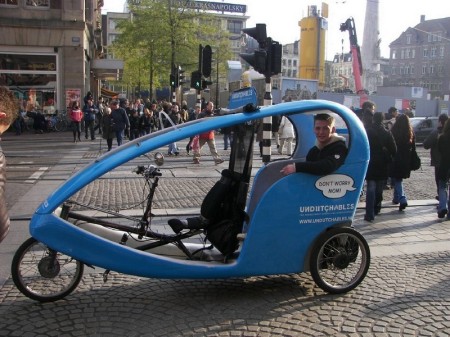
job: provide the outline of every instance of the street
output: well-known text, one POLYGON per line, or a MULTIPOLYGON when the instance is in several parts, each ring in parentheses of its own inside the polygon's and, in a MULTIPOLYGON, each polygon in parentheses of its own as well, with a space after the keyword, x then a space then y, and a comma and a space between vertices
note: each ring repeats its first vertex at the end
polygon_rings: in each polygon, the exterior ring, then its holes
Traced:
MULTIPOLYGON (((327 295, 316 286, 308 273, 221 280, 165 280, 140 278, 111 272, 107 283, 103 282, 101 270, 86 268, 84 277, 76 290, 64 299, 53 303, 40 304, 25 297, 16 289, 10 277, 10 262, 17 247, 28 237, 27 220, 37 206, 65 179, 105 151, 105 145, 100 139, 73 144, 70 133, 54 133, 39 135, 29 133, 19 136, 9 133, 2 136, 2 146, 8 161, 7 197, 12 221, 10 234, 0 246, 1 257, 0 274, 0 336, 360 336, 450 336, 450 274, 448 241, 450 237, 450 221, 438 219, 436 214, 435 187, 433 171, 429 166, 429 152, 418 147, 423 166, 404 182, 410 206, 402 213, 390 203, 392 191, 386 190, 384 207, 373 224, 363 221, 363 203, 358 207, 354 225, 364 235, 370 246, 372 258, 368 275, 356 289, 344 295, 327 295)), ((185 143, 180 143, 181 155, 177 157, 167 157, 155 206, 159 214, 179 214, 184 207, 190 212, 198 209, 204 195, 217 179, 225 164, 215 166, 206 148, 204 158, 199 166, 194 166, 184 150, 185 143)), ((131 172, 132 163, 95 184, 77 193, 76 200, 85 203, 92 203, 99 199, 110 204, 134 206, 139 202, 142 192, 131 172)), ((223 151, 222 140, 217 136, 218 151, 226 159, 227 151, 223 151)), ((254 171, 261 165, 260 158, 254 155, 254 171)))

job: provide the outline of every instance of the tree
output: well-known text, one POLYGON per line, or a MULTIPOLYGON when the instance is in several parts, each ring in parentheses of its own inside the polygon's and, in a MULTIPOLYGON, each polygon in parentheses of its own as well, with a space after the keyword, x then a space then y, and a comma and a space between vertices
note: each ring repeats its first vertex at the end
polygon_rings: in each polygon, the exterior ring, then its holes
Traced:
POLYGON ((180 65, 187 73, 198 68, 198 43, 218 43, 217 38, 220 28, 217 24, 217 19, 211 14, 195 11, 185 7, 179 7, 180 1, 164 0, 142 0, 139 5, 129 5, 132 16, 131 20, 124 20, 117 25, 121 33, 114 42, 112 48, 114 54, 123 59, 125 64, 123 83, 133 86, 150 82, 150 88, 169 86, 169 75, 174 65, 180 65))

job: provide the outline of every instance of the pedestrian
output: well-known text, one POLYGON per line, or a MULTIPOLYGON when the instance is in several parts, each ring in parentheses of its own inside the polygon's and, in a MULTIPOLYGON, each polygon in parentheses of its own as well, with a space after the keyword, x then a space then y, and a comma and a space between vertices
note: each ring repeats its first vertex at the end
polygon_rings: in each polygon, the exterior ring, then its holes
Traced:
POLYGON ((285 175, 288 175, 297 172, 303 172, 318 175, 327 175, 338 169, 344 162, 347 155, 347 148, 345 142, 345 138, 336 133, 335 122, 334 117, 326 113, 320 113, 314 116, 314 131, 316 138, 316 144, 307 152, 306 161, 298 162, 284 166, 280 172, 285 175))
POLYGON ((295 135, 295 133, 293 125, 289 119, 285 116, 282 116, 278 130, 279 138, 279 143, 278 152, 279 154, 283 154, 284 145, 286 144, 287 155, 291 156, 293 152, 293 142, 295 135))
POLYGON ((444 218, 446 214, 448 219, 450 219, 450 214, 447 213, 450 208, 449 189, 450 167, 450 119, 447 119, 442 130, 442 132, 438 139, 437 147, 441 157, 440 159, 440 163, 438 167, 438 188, 439 186, 438 194, 439 198, 438 213, 438 218, 444 218))
POLYGON ((224 150, 228 150, 228 147, 231 147, 232 141, 232 131, 234 129, 230 126, 229 127, 225 127, 221 129, 222 133, 223 133, 224 149, 224 150))
POLYGON ((76 142, 80 142, 81 140, 81 125, 83 117, 83 113, 79 107, 79 103, 75 100, 72 104, 70 111, 70 118, 72 122, 73 126, 73 141, 76 142))
POLYGON ((280 146, 280 138, 279 129, 281 121, 282 116, 278 115, 274 116, 272 116, 272 132, 275 142, 278 150, 280 146))
POLYGON ((85 139, 88 139, 88 132, 89 132, 91 140, 95 140, 95 133, 94 128, 95 124, 96 116, 98 113, 98 107, 94 104, 92 96, 89 96, 86 101, 86 103, 83 108, 83 116, 85 128, 85 139))
MULTIPOLYGON (((10 126, 16 118, 19 110, 19 104, 13 93, 5 87, 0 87, 0 135, 4 133, 10 126)), ((10 225, 10 221, 6 201, 5 189, 6 185, 6 160, 3 152, 0 146, 0 242, 2 242, 8 233, 10 225)))
POLYGON ((156 126, 155 117, 154 119, 153 111, 146 107, 144 109, 144 114, 140 117, 139 122, 139 135, 142 136, 149 134, 155 130, 156 126))
POLYGON ((106 151, 111 151, 114 137, 116 136, 113 127, 113 121, 111 115, 111 111, 112 111, 110 107, 105 107, 102 122, 102 138, 106 140, 108 150, 106 151))
POLYGON ((393 198, 392 200, 393 204, 399 204, 399 211, 403 211, 408 206, 407 199, 403 186, 403 180, 409 178, 411 173, 411 153, 415 148, 415 140, 414 133, 410 124, 409 117, 404 114, 399 114, 394 125, 393 126, 391 131, 397 147, 397 151, 390 168, 390 175, 393 186, 393 198))
MULTIPOLYGON (((192 121, 198 119, 201 111, 200 106, 196 106, 193 111, 190 112, 189 115, 188 121, 192 121)), ((192 145, 193 140, 195 136, 191 136, 187 145, 186 146, 186 150, 188 155, 190 154, 190 150, 193 150, 192 145)))
MULTIPOLYGON (((175 103, 171 106, 170 111, 168 117, 165 122, 165 128, 167 128, 181 123, 181 121, 179 111, 179 107, 178 103, 175 103)), ((174 155, 178 156, 179 155, 179 151, 176 142, 175 142, 168 144, 168 155, 170 156, 174 155)))
POLYGON ((384 124, 386 125, 388 130, 391 130, 395 122, 398 115, 398 109, 394 107, 390 107, 386 116, 384 124))
MULTIPOLYGON (((194 150, 194 154, 193 163, 196 164, 200 164, 201 150, 204 144, 208 144, 209 149, 212 156, 214 160, 216 165, 220 164, 224 162, 224 160, 220 158, 219 154, 217 152, 216 148, 214 130, 211 130, 206 132, 199 135, 199 150, 194 150)), ((214 105, 211 101, 206 104, 205 110, 200 114, 200 118, 212 118, 214 114, 214 105)))
POLYGON ((96 124, 94 128, 94 131, 99 130, 99 135, 103 134, 102 133, 102 119, 104 114, 105 106, 106 103, 104 102, 103 97, 99 97, 97 105, 98 111, 96 115, 96 124))
POLYGON ((128 117, 124 108, 120 107, 118 101, 114 100, 111 104, 112 131, 114 131, 117 141, 118 146, 121 146, 123 141, 124 135, 125 132, 129 133, 128 132, 130 125, 128 117))
POLYGON ((445 112, 438 117, 438 122, 437 129, 432 131, 426 138, 423 143, 423 147, 430 150, 430 159, 431 157, 430 165, 434 167, 434 172, 436 185, 437 193, 436 199, 439 200, 439 184, 438 171, 441 159, 441 155, 438 149, 437 145, 439 136, 442 132, 444 125, 448 118, 448 116, 445 112))
POLYGON ((130 125, 129 141, 134 139, 139 138, 139 124, 140 118, 139 114, 137 110, 133 109, 131 115, 129 119, 130 125))
POLYGON ((395 141, 390 131, 386 130, 383 124, 383 112, 375 112, 372 118, 372 124, 366 120, 365 126, 368 138, 370 149, 370 159, 365 179, 367 187, 366 192, 366 203, 364 220, 372 222, 376 215, 380 214, 383 197, 383 190, 389 174, 389 166, 397 150, 395 141))

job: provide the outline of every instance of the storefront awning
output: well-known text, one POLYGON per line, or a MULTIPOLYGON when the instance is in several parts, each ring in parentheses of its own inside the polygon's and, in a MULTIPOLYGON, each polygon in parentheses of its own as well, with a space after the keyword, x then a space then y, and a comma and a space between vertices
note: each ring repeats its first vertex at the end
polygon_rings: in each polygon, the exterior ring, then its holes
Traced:
POLYGON ((109 90, 105 88, 101 88, 101 96, 106 98, 113 99, 117 99, 119 94, 119 93, 109 90))
POLYGON ((97 59, 92 61, 91 68, 97 78, 104 80, 121 80, 123 73, 124 63, 122 60, 106 59, 97 59))

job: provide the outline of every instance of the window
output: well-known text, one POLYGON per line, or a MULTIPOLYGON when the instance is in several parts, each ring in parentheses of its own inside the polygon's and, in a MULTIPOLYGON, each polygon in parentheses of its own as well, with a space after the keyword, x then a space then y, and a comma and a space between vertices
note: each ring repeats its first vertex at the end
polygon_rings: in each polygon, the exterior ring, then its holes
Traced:
POLYGON ((411 58, 413 58, 414 60, 415 56, 415 49, 412 49, 411 52, 411 58))
POLYGON ((26 0, 24 4, 28 7, 44 9, 49 9, 50 7, 50 0, 26 0))
POLYGON ((405 58, 405 50, 403 49, 401 50, 401 54, 400 58, 403 59, 405 58))
POLYGON ((296 67, 297 67, 297 60, 293 60, 293 66, 296 67))
POLYGON ((0 5, 3 6, 17 6, 18 4, 18 0, 0 0, 0 5))
POLYGON ((227 24, 228 26, 228 30, 230 33, 239 34, 240 34, 243 28, 243 23, 242 21, 234 20, 229 20, 227 24))
POLYGON ((423 66, 422 64, 422 74, 426 74, 426 70, 427 66, 425 63, 423 66))
POLYGON ((430 65, 429 72, 430 74, 434 74, 434 65, 430 65))
POLYGON ((444 57, 445 49, 445 47, 443 46, 440 47, 439 55, 440 57, 444 57))
POLYGON ((414 74, 415 72, 414 65, 411 65, 410 68, 410 74, 414 74))
POLYGON ((428 36, 428 42, 432 42, 432 34, 429 33, 427 36, 428 36))
POLYGON ((424 48, 423 51, 423 57, 426 58, 428 57, 428 49, 424 48))
POLYGON ((406 44, 411 44, 411 36, 412 38, 411 34, 407 34, 406 37, 406 44))
POLYGON ((410 57, 411 50, 408 48, 407 47, 405 54, 405 58, 407 59, 411 58, 410 57))
POLYGON ((435 56, 436 58, 436 47, 432 47, 431 50, 430 57, 434 58, 435 56))

